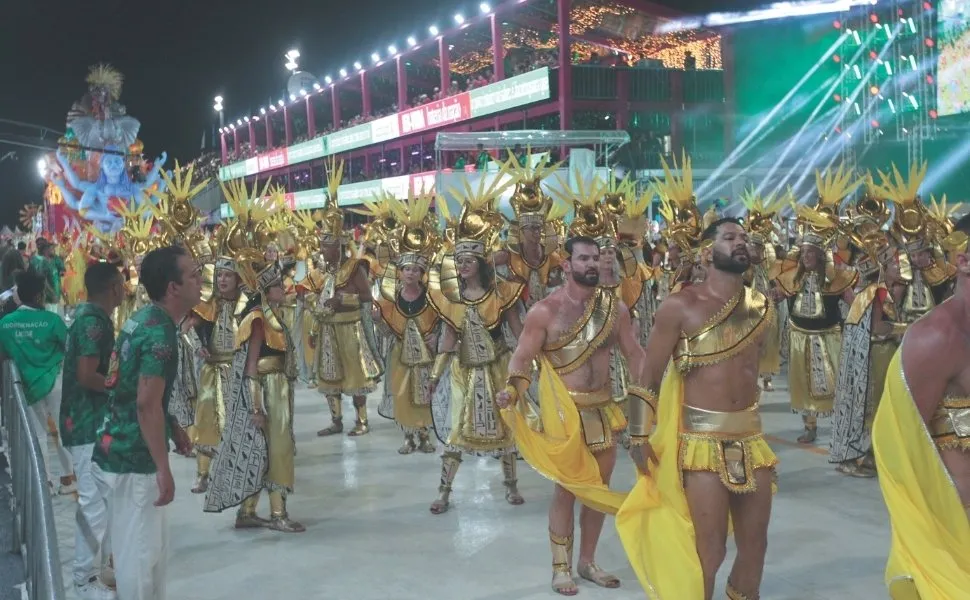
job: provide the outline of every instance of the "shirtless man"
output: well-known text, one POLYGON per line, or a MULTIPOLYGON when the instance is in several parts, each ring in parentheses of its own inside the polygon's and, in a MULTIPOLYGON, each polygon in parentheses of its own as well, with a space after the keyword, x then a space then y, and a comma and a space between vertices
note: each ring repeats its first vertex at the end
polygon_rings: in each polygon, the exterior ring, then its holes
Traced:
MULTIPOLYGON (((616 345, 627 359, 631 373, 640 373, 644 367, 644 353, 637 339, 628 308, 610 291, 598 288, 600 249, 593 238, 575 236, 564 245, 566 257, 562 265, 566 280, 565 285, 534 305, 527 313, 519 343, 509 363, 509 386, 497 395, 498 405, 506 407, 524 395, 531 380, 531 363, 543 352, 560 376, 580 412, 586 446, 596 459, 603 482, 608 485, 616 462, 616 442, 626 423, 619 405, 612 400, 609 365, 611 351, 616 345)), ((572 577, 572 541, 575 496, 557 483, 549 512, 549 526, 553 557, 553 590, 564 595, 575 595, 578 591, 572 577)), ((614 588, 620 585, 619 580, 594 564, 594 554, 606 515, 583 505, 580 511, 581 538, 578 571, 580 576, 603 587, 614 588)))
MULTIPOLYGON (((641 377, 651 396, 657 398, 668 363, 672 360, 683 381, 682 417, 679 432, 680 452, 668 452, 660 457, 661 462, 683 455, 679 467, 683 474, 683 491, 693 524, 694 541, 703 576, 704 599, 712 600, 716 574, 725 557, 729 518, 733 519, 737 556, 728 581, 728 598, 757 600, 763 572, 776 459, 763 438, 758 408, 760 355, 774 310, 763 294, 744 286, 743 275, 750 265, 747 233, 736 219, 719 219, 704 229, 699 242, 711 246, 703 252, 709 263, 706 279, 669 296, 658 309, 646 350, 646 366, 641 377), (714 464, 689 464, 693 457, 705 455, 724 457, 714 464)), ((649 473, 650 443, 633 445, 631 455, 641 472, 649 473)), ((678 398, 660 398, 661 411, 667 402, 676 402, 678 398)))
POLYGON ((956 268, 954 294, 911 325, 889 369, 884 394, 873 425, 873 445, 882 489, 892 522, 893 540, 886 577, 893 598, 927 598, 962 597, 970 587, 970 570, 965 559, 970 551, 970 436, 966 433, 970 424, 966 409, 970 406, 970 252, 967 241, 970 234, 970 214, 960 219, 945 243, 956 268), (935 447, 930 447, 927 428, 935 447), (943 468, 934 453, 938 452, 943 468), (960 513, 961 504, 967 518, 960 513))

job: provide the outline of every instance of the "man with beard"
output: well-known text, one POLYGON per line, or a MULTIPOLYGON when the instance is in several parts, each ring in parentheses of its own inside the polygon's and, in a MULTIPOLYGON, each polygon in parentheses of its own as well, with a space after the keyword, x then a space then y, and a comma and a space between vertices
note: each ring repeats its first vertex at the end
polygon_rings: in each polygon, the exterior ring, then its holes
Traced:
MULTIPOLYGON (((563 263, 566 285, 538 302, 528 311, 518 346, 510 361, 507 386, 495 399, 501 407, 508 407, 523 399, 532 379, 531 364, 539 357, 542 364, 539 395, 544 432, 553 437, 561 405, 579 417, 584 444, 570 446, 588 467, 594 481, 608 486, 616 459, 616 443, 626 424, 622 410, 612 397, 609 370, 611 352, 617 345, 627 360, 631 373, 638 374, 644 370, 644 353, 638 341, 629 310, 612 291, 598 288, 600 251, 596 241, 589 237, 578 236, 568 239, 564 247, 567 258, 563 263)), ((558 473, 543 462, 564 457, 558 452, 534 451, 534 447, 548 443, 551 438, 535 439, 523 424, 525 410, 513 411, 506 409, 503 416, 515 433, 520 452, 534 467, 557 483, 549 512, 549 529, 553 560, 552 588, 562 595, 574 595, 578 591, 572 576, 572 553, 575 498, 579 495, 584 503, 580 513, 581 538, 578 571, 581 577, 603 587, 614 588, 620 585, 619 579, 596 566, 594 555, 605 517, 602 511, 590 507, 583 490, 572 485, 578 473, 558 473)), ((647 403, 642 393, 638 397, 636 386, 630 386, 631 434, 645 434, 647 403)), ((567 458, 558 464, 578 465, 576 461, 567 458)))
MULTIPOLYGON (((664 597, 712 600, 716 573, 724 559, 729 523, 733 524, 738 553, 726 586, 728 599, 758 599, 765 557, 776 458, 764 439, 758 407, 760 353, 774 316, 773 306, 762 293, 744 285, 743 275, 750 265, 747 233, 737 220, 727 218, 714 221, 700 234, 699 247, 711 260, 706 280, 671 295, 657 310, 655 324, 645 351, 644 383, 650 403, 658 406, 657 429, 648 442, 635 436, 631 454, 641 473, 649 474, 648 458, 659 461, 655 474, 641 478, 617 514, 617 527, 632 564, 644 587, 664 597)), ((679 225, 691 239, 696 222, 679 225)), ((680 203, 693 205, 691 194, 686 194, 680 203)))

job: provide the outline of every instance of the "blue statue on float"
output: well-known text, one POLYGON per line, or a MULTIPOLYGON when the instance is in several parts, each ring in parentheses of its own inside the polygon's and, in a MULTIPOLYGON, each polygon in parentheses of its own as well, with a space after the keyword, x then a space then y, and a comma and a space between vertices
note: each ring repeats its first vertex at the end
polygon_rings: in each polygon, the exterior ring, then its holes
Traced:
POLYGON ((121 226, 123 220, 116 210, 118 206, 140 202, 153 188, 163 192, 164 184, 160 174, 168 155, 163 152, 153 164, 147 165, 142 155, 143 144, 137 138, 140 122, 127 114, 125 107, 119 103, 123 78, 119 72, 106 64, 92 67, 87 78, 88 92, 81 100, 73 105, 67 117, 68 132, 59 142, 59 147, 54 157, 59 168, 49 169, 50 180, 60 189, 64 204, 84 220, 90 221, 102 231, 112 231, 121 226))

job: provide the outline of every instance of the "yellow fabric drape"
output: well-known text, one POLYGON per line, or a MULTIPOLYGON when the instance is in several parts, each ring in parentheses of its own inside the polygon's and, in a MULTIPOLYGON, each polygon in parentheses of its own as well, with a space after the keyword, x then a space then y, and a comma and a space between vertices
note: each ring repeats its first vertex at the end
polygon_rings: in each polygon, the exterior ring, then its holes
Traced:
POLYGON ((518 451, 536 471, 571 492, 585 505, 595 510, 608 514, 616 514, 628 494, 610 489, 603 483, 595 457, 586 445, 582 431, 580 414, 563 382, 547 358, 542 356, 539 383, 539 399, 542 433, 531 427, 526 413, 521 410, 524 399, 515 407, 501 410, 502 418, 513 434, 518 451))
POLYGON ((660 465, 651 465, 652 477, 641 476, 616 515, 616 527, 631 565, 650 600, 702 600, 704 596, 703 573, 697 553, 693 526, 683 486, 682 474, 679 460, 681 415, 683 398, 683 378, 677 369, 668 367, 660 390, 657 428, 650 439, 660 465))
POLYGON ((913 400, 903 373, 900 349, 892 360, 886 379, 884 392, 873 424, 872 437, 880 485, 889 512, 892 529, 892 546, 885 574, 886 583, 895 590, 899 579, 911 577, 922 600, 937 600, 965 598, 970 591, 970 521, 913 400))

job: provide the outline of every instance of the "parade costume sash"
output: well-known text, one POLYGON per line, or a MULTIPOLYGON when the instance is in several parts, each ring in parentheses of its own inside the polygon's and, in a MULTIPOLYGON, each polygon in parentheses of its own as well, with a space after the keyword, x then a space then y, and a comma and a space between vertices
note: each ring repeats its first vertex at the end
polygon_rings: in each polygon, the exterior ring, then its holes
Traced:
POLYGON ((872 437, 880 485, 889 512, 892 529, 892 546, 885 574, 886 582, 894 598, 953 599, 966 597, 970 588, 970 520, 912 397, 902 368, 902 345, 890 364, 883 396, 873 424, 872 437))
POLYGON ((580 413, 567 388, 546 356, 540 358, 539 393, 539 408, 542 424, 542 433, 531 428, 528 413, 522 409, 522 401, 511 407, 500 410, 502 418, 513 434, 518 451, 536 471, 574 494, 579 501, 590 508, 608 514, 616 514, 628 493, 611 490, 603 483, 596 459, 588 447, 582 429, 580 413))
POLYGON ((649 600, 698 600, 704 598, 704 584, 703 573, 697 553, 693 526, 683 486, 683 476, 679 459, 680 447, 680 433, 683 405, 683 375, 672 365, 668 365, 659 396, 657 427, 650 440, 660 465, 650 465, 651 476, 639 475, 636 484, 616 514, 616 528, 629 560, 649 600))

